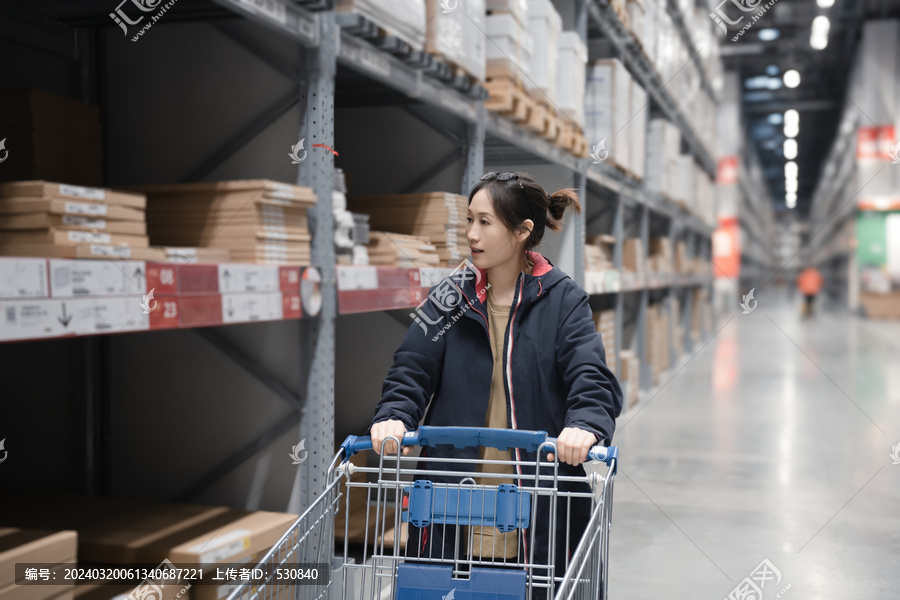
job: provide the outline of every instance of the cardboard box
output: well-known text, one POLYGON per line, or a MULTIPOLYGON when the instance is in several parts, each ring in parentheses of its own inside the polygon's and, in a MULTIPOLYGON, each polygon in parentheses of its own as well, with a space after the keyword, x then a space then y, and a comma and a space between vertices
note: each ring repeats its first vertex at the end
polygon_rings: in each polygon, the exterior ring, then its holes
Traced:
MULTIPOLYGON (((630 92, 630 120, 626 126, 629 132, 629 161, 630 169, 638 180, 643 180, 645 176, 647 124, 649 119, 650 107, 648 100, 648 95, 640 83, 631 79, 630 92)), ((632 1, 628 6, 635 5, 632 1)))
POLYGON ((862 292, 860 295, 860 304, 864 310, 867 317, 877 319, 895 319, 900 318, 900 292, 882 293, 883 294, 862 292))
POLYGON ((534 50, 534 42, 523 21, 512 14, 500 13, 488 14, 485 20, 485 32, 489 38, 486 44, 486 78, 506 78, 525 83, 530 79, 530 67, 534 50))
POLYGON ((25 493, 10 493, 0 500, 0 509, 6 521, 23 528, 40 522, 52 528, 78 530, 78 558, 84 562, 108 564, 159 563, 166 559, 176 563, 206 563, 227 562, 272 546, 298 517, 292 514, 260 511, 246 511, 221 507, 181 504, 135 499, 81 496, 72 494, 25 493), (58 510, 58 506, 67 506, 65 511, 58 510))
POLYGON ((613 163, 631 171, 631 148, 629 120, 632 115, 631 106, 631 75, 619 60, 614 58, 597 60, 589 67, 585 98, 585 132, 589 142, 593 145, 607 139, 605 146, 613 163))
POLYGON ((0 171, 0 180, 6 181, 21 179, 55 179, 86 185, 99 185, 102 180, 103 139, 99 107, 32 88, 32 90, 0 91, 0 130, 7 141, 5 146, 11 150, 0 171))
POLYGON ((469 0, 459 4, 457 8, 448 12, 442 11, 438 2, 430 2, 425 3, 427 23, 426 30, 425 51, 438 57, 455 66, 459 66, 481 83, 485 81, 486 53, 487 40, 482 32, 485 30, 485 9, 484 0, 469 0))
MULTIPOLYGON (((75 562, 77 554, 77 533, 73 531, 55 531, 32 529, 8 528, 0 528, 0 589, 10 586, 15 584, 15 563, 48 563, 57 564, 71 562, 75 562)), ((58 588, 56 592, 61 592, 62 588, 58 588)))
POLYGON ((141 209, 145 209, 147 203, 146 196, 142 194, 98 187, 87 187, 62 183, 57 183, 44 180, 30 180, 28 181, 14 181, 0 185, 0 196, 7 198, 40 198, 69 199, 81 202, 93 202, 141 209))
POLYGON ((624 240, 623 249, 623 270, 641 274, 644 272, 644 252, 641 238, 628 238, 624 240))

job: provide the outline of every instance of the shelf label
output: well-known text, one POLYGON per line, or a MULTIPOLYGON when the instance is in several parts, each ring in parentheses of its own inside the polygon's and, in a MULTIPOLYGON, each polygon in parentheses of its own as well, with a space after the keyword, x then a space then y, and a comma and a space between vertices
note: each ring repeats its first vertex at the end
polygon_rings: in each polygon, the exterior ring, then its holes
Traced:
POLYGON ((125 297, 62 299, 0 301, 0 341, 35 339, 73 335, 81 335, 149 330, 149 318, 141 308, 142 296, 129 296, 125 297))
POLYGON ((283 318, 283 301, 281 292, 267 292, 259 293, 223 294, 221 298, 223 323, 234 323, 256 321, 278 320, 283 318))
POLYGON ((50 271, 51 297, 106 296, 136 294, 144 294, 146 290, 146 264, 142 261, 106 261, 49 259, 50 271))
POLYGON ((280 290, 280 283, 278 266, 272 265, 226 264, 218 264, 219 292, 271 292, 280 290))
POLYGON ((5 258, 0 258, 0 298, 46 298, 50 296, 48 288, 47 267, 47 259, 37 258, 5 258))
POLYGON ((444 279, 450 276, 454 273, 455 269, 451 268, 419 268, 419 279, 421 287, 427 287, 429 288, 439 283, 444 279))
POLYGON ((373 266, 337 266, 336 270, 337 274, 337 291, 368 290, 373 290, 378 288, 378 277, 377 268, 373 266))
POLYGON ((76 214, 80 214, 94 216, 106 216, 108 213, 108 206, 105 204, 94 204, 75 202, 66 202, 64 210, 65 213, 76 214))

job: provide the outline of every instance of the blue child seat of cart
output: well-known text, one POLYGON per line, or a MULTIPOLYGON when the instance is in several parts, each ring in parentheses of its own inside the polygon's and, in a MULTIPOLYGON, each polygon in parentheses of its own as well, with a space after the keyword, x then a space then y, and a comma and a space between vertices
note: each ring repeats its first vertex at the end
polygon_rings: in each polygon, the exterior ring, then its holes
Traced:
POLYGON ((527 578, 525 570, 472 567, 469 580, 452 579, 452 565, 440 565, 401 563, 398 567, 396 600, 525 600, 527 578))
POLYGON ((518 528, 527 529, 530 523, 531 501, 531 493, 519 491, 516 485, 502 484, 495 489, 488 489, 435 486, 431 480, 417 480, 412 487, 407 487, 403 490, 409 495, 408 510, 402 513, 402 520, 418 527, 426 527, 432 524, 494 526, 502 532, 511 532, 518 528))

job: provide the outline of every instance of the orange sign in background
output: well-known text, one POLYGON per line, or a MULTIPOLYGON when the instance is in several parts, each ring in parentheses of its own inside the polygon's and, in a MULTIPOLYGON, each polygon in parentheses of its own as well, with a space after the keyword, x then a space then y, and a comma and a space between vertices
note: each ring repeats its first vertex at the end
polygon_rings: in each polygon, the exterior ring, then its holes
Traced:
POLYGON ((713 268, 715 277, 736 279, 740 274, 741 255, 740 250, 740 231, 738 219, 734 217, 719 217, 719 226, 715 231, 712 238, 713 252, 713 268))

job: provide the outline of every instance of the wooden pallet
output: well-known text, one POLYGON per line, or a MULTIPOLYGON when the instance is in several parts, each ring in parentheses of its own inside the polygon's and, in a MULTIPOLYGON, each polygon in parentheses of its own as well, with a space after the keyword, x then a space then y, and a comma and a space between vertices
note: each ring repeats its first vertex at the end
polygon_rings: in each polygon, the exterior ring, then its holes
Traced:
POLYGON ((513 81, 508 79, 488 79, 485 85, 490 97, 485 103, 485 108, 498 113, 516 123, 527 123, 535 109, 536 103, 522 88, 513 81))
POLYGON ((528 129, 548 141, 555 142, 559 134, 559 121, 552 106, 545 102, 532 98, 535 103, 534 108, 526 125, 528 129))

